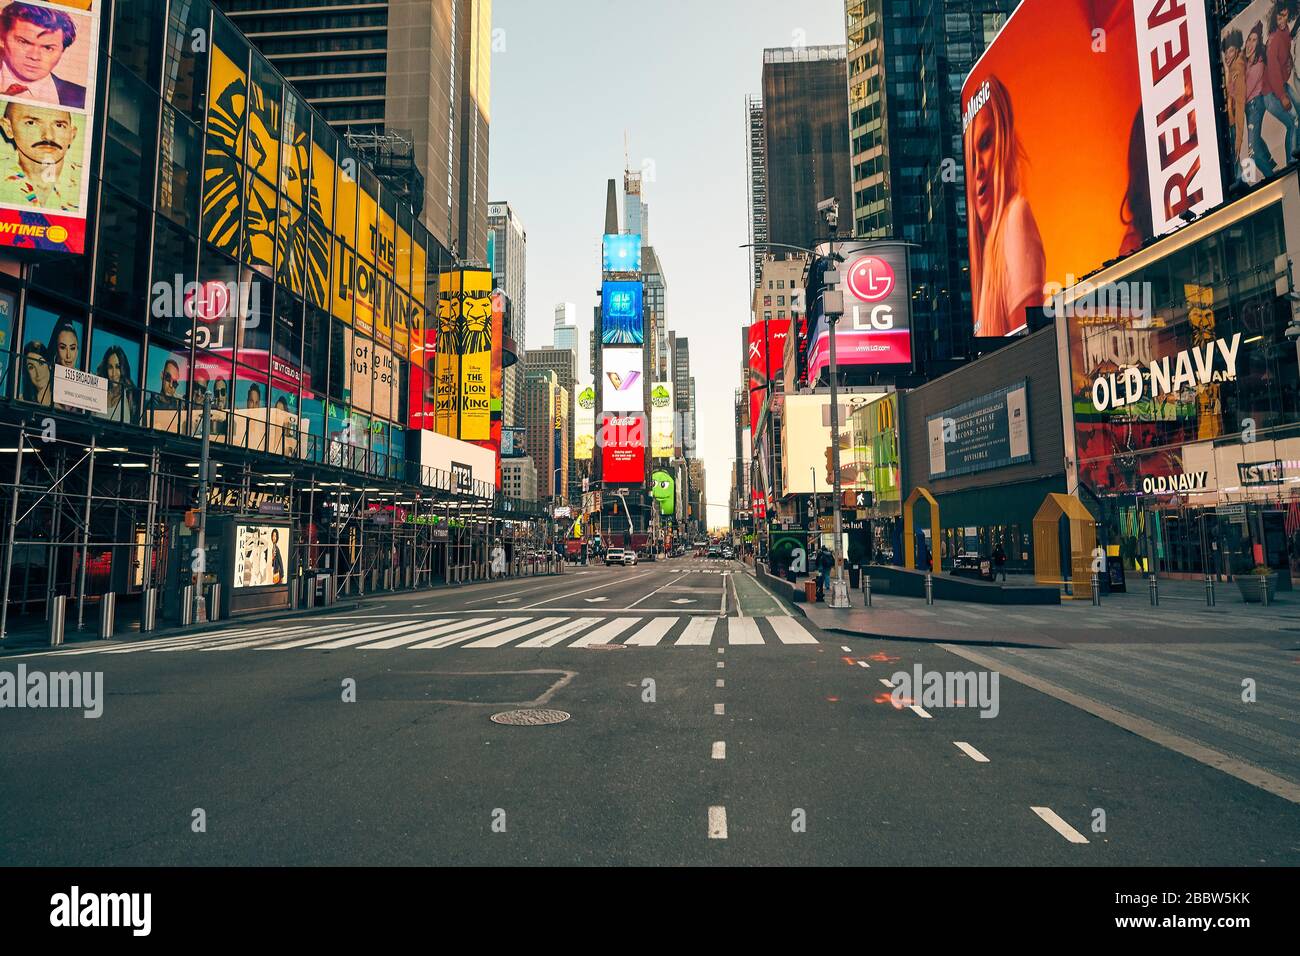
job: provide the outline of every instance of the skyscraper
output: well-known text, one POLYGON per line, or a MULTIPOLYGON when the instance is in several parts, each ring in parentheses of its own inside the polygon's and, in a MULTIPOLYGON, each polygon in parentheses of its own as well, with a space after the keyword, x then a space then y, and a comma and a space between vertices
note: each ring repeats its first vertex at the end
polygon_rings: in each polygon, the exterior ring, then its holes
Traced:
MULTIPOLYGON (((545 347, 541 349, 529 349, 524 353, 523 374, 527 376, 537 373, 547 372, 554 376, 556 385, 571 399, 565 411, 567 434, 571 436, 575 431, 575 407, 577 367, 576 354, 573 350, 545 347)), ((577 476, 577 467, 571 440, 566 448, 565 463, 566 483, 577 476)), ((560 498, 572 497, 572 490, 565 484, 558 493, 560 498)), ((526 419, 527 427, 532 427, 532 421, 526 419)), ((577 490, 581 492, 580 484, 577 490)))
MULTIPOLYGON (((526 339, 526 287, 527 233, 515 211, 508 202, 492 202, 488 208, 489 248, 492 260, 489 264, 493 274, 494 287, 506 292, 509 304, 505 334, 514 340, 517 349, 523 351, 526 339)), ((503 371, 503 424, 513 426, 523 422, 523 368, 517 362, 503 371)))
POLYGON ((573 352, 577 365, 581 367, 578 333, 578 328, 576 322, 576 304, 569 302, 556 304, 554 311, 553 345, 554 349, 565 349, 573 352))
POLYGON ((421 218, 436 240, 465 260, 485 258, 490 84, 491 0, 373 0, 352 4, 326 4, 318 0, 214 0, 332 126, 362 137, 357 145, 382 175, 412 161, 424 178, 421 218), (396 137, 376 140, 375 135, 388 133, 396 137))
POLYGON ((536 481, 538 498, 547 500, 566 499, 569 472, 570 441, 569 418, 569 391, 560 386, 556 372, 546 368, 535 368, 527 372, 525 380, 525 447, 536 468, 536 481))
MULTIPOLYGON (((767 223, 767 242, 809 247, 827 235, 826 226, 817 208, 822 199, 837 197, 846 221, 851 203, 848 120, 844 100, 847 78, 844 46, 813 46, 809 47, 765 49, 763 56, 762 90, 762 150, 764 158, 767 223)), ((753 144, 753 129, 748 134, 753 144)))
POLYGON ((963 79, 1020 0, 847 0, 848 84, 853 190, 852 219, 856 236, 899 238, 919 245, 910 255, 914 290, 914 360, 921 374, 937 374, 969 354, 971 327, 960 92, 963 79))
POLYGON ((745 105, 748 134, 746 145, 748 171, 749 235, 753 265, 752 285, 760 280, 762 262, 768 251, 769 234, 768 229, 766 170, 766 154, 763 105, 761 97, 747 96, 745 105))

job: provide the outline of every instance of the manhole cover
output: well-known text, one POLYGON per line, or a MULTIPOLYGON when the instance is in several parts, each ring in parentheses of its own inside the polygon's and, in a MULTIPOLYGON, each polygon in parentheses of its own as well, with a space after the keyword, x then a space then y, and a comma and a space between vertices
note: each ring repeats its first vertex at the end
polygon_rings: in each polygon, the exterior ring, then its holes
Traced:
POLYGON ((570 714, 561 710, 539 709, 509 711, 498 713, 491 716, 491 720, 499 724, 519 726, 544 725, 561 723, 569 719, 570 714))

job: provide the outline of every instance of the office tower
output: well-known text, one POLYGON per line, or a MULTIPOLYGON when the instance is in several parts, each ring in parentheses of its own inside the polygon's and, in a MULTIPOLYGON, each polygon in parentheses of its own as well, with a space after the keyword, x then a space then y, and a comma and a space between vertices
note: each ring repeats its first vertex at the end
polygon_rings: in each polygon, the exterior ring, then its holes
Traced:
POLYGON ((844 222, 852 221, 857 237, 894 237, 918 244, 910 255, 914 292, 914 353, 918 371, 927 376, 941 373, 969 354, 971 325, 960 90, 965 76, 1019 1, 1015 0, 850 0, 845 4, 848 47, 848 96, 853 192, 852 210, 842 205, 844 222))
MULTIPOLYGON (((527 233, 520 219, 508 202, 492 202, 488 208, 488 249, 490 253, 494 287, 505 292, 509 303, 504 333, 514 341, 517 351, 525 349, 526 333, 526 285, 527 233)), ((503 369, 503 425, 510 426, 521 424, 523 416, 523 367, 518 363, 503 369)))
POLYGON ((768 223, 766 169, 766 155, 763 106, 761 96, 747 96, 745 105, 748 134, 746 142, 747 165, 748 169, 749 240, 753 266, 751 285, 759 281, 762 262, 768 251, 768 223))
POLYGON ((502 474, 503 492, 508 497, 528 501, 535 501, 538 497, 538 482, 536 468, 531 458, 524 456, 513 458, 503 458, 502 463, 502 474))
POLYGON ((536 468, 537 493, 540 500, 567 500, 567 490, 571 441, 569 391, 560 385, 556 373, 548 368, 532 368, 525 375, 525 447, 536 468))
POLYGON ((323 4, 319 0, 215 0, 217 4, 339 133, 351 133, 354 146, 387 182, 390 175, 408 185, 411 163, 422 176, 421 219, 437 240, 462 259, 482 261, 486 253, 491 31, 491 0, 374 0, 352 4, 323 4))
POLYGON ((577 365, 581 366, 579 347, 578 328, 576 320, 576 304, 569 302, 556 304, 554 312, 553 347, 557 349, 569 350, 573 352, 577 365))
POLYGON ((768 233, 766 242, 808 247, 827 236, 827 228, 817 208, 822 199, 838 198, 846 225, 851 204, 848 121, 844 99, 847 80, 844 46, 812 46, 799 48, 780 48, 764 50, 762 80, 763 145, 768 233))
MULTIPOLYGON (((545 347, 540 349, 529 349, 524 352, 523 370, 526 377, 535 373, 549 373, 554 376, 556 385, 571 399, 577 396, 576 384, 577 368, 576 354, 571 350, 545 347)), ((572 441, 567 444, 564 464, 566 476, 577 476, 577 466, 573 456, 572 441)), ((575 430, 575 415, 574 402, 570 401, 564 411, 567 435, 572 436, 575 430)), ((568 477, 565 485, 561 486, 560 497, 566 497, 572 492, 567 486, 568 477)))

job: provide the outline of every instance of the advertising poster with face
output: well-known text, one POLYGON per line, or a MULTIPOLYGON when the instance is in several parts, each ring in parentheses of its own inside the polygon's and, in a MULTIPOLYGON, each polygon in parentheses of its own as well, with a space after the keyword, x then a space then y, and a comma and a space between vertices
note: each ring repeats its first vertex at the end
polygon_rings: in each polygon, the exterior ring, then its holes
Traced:
POLYGON ((287 578, 288 528, 264 525, 236 525, 235 564, 233 586, 237 589, 264 587, 286 584, 287 578))
POLYGON ((84 332, 84 322, 30 304, 25 311, 19 394, 22 400, 46 406, 54 406, 53 382, 55 365, 76 369, 81 369, 84 332))
POLYGON ((151 344, 148 350, 148 376, 145 382, 146 406, 153 411, 173 412, 181 410, 188 380, 188 356, 185 352, 151 344))
POLYGON ((92 338, 89 369, 97 376, 107 382, 107 407, 105 411, 96 413, 97 417, 124 423, 134 423, 138 416, 140 398, 137 380, 140 350, 139 342, 96 325, 92 338))
POLYGON ((99 12, 86 3, 45 3, 12 1, 0 3, 0 245, 54 251, 84 253, 87 180, 97 60, 99 12))

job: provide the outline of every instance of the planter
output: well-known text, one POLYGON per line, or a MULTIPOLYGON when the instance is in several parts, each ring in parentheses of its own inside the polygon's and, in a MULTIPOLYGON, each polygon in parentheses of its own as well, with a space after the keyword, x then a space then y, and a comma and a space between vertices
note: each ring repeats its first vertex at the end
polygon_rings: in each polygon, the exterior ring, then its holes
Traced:
POLYGON ((1244 602, 1249 603, 1262 603, 1264 586, 1266 587, 1268 599, 1270 603, 1275 600, 1278 575, 1271 573, 1267 575, 1244 574, 1236 576, 1235 580, 1244 602), (1261 586, 1261 579, 1265 581, 1265 585, 1261 586))

